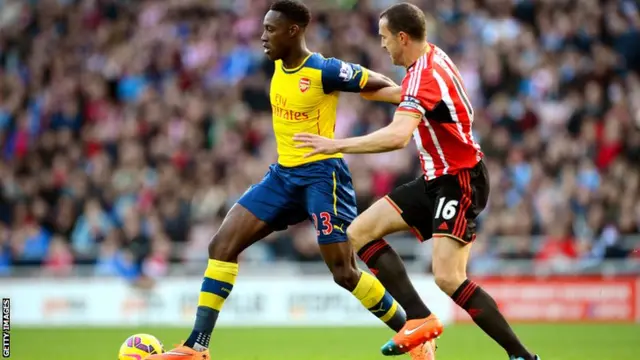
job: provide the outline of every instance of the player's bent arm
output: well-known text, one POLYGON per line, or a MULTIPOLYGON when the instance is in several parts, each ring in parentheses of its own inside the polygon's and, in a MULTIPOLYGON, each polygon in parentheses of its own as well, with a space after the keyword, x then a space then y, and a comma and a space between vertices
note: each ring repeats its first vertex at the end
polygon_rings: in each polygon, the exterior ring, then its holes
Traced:
POLYGON ((386 76, 376 72, 367 69, 368 76, 367 77, 366 82, 361 89, 361 96, 367 100, 389 102, 389 103, 400 104, 402 89, 393 80, 386 76))
POLYGON ((391 87, 396 87, 398 86, 393 80, 386 76, 382 74, 363 68, 367 75, 365 82, 361 88, 361 92, 371 92, 379 90, 384 88, 391 87))
POLYGON ((396 86, 392 87, 386 87, 376 91, 370 92, 364 92, 360 94, 364 99, 372 101, 378 101, 390 103, 398 105, 401 102, 402 90, 401 86, 396 86))
POLYGON ((339 152, 346 153, 378 153, 391 151, 403 148, 409 143, 414 130, 418 127, 423 115, 417 112, 399 110, 395 114, 393 120, 389 125, 370 134, 364 136, 341 139, 336 139, 337 145, 339 152))

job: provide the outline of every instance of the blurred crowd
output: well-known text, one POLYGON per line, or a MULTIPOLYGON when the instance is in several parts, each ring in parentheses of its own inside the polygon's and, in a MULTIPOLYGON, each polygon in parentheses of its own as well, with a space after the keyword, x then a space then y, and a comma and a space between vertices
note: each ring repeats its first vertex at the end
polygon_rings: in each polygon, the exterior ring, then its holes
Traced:
MULTIPOLYGON (((271 124, 268 88, 273 65, 264 56, 259 41, 268 0, 153 1, 99 0, 3 1, 0 24, 0 275, 23 265, 42 264, 47 272, 65 275, 77 264, 95 264, 95 274, 137 278, 141 273, 153 277, 165 274, 171 262, 206 260, 209 239, 219 226, 224 215, 250 184, 259 180, 276 156, 271 124)), ((449 53, 458 66, 476 110, 474 134, 484 150, 493 186, 489 206, 481 217, 474 263, 495 259, 532 259, 544 264, 563 263, 568 260, 639 259, 634 236, 640 232, 640 12, 636 1, 614 0, 443 0, 413 2, 428 12, 428 39, 449 53)), ((307 33, 309 49, 369 67, 400 80, 405 71, 392 65, 377 36, 378 12, 396 1, 388 0, 352 1, 308 1, 314 11, 307 33)), ((347 156, 362 209, 397 185, 417 177, 420 172, 414 147, 379 155, 347 156)), ((245 253, 245 261, 320 260, 313 230, 304 224, 271 236, 245 253)), ((369 103, 350 93, 339 103, 337 131, 338 137, 366 134, 389 123, 394 107, 369 103)))

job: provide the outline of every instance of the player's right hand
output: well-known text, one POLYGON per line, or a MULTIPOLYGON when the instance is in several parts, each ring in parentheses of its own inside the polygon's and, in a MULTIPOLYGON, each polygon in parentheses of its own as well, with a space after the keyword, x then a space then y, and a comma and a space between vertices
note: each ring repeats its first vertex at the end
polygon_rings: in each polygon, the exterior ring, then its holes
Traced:
POLYGON ((318 154, 323 154, 330 155, 335 154, 340 152, 336 140, 324 137, 316 134, 306 133, 299 133, 294 135, 293 140, 300 143, 296 145, 296 148, 309 148, 313 150, 303 156, 306 158, 318 154))

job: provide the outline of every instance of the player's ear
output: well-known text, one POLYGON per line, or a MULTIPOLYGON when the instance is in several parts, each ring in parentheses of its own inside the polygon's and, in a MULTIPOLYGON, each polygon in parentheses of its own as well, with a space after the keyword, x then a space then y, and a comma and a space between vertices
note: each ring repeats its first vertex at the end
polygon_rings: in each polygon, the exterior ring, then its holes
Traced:
POLYGON ((398 35, 399 40, 401 44, 406 45, 408 42, 409 37, 408 36, 405 32, 399 32, 398 35))
POLYGON ((300 31, 301 29, 299 25, 295 24, 294 24, 289 27, 289 35, 292 37, 296 36, 300 31))

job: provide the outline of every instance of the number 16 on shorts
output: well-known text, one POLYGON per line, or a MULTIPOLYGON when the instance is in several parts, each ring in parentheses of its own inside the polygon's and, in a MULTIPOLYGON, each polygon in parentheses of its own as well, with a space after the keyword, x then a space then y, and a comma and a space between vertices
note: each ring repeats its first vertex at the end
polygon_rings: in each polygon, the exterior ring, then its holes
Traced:
POLYGON ((433 220, 434 228, 434 233, 441 233, 450 234, 455 236, 454 231, 457 221, 456 222, 457 217, 459 201, 445 198, 446 197, 440 197, 437 201, 433 220))
POLYGON ((439 198, 439 199, 434 218, 438 220, 441 216, 445 220, 450 220, 454 218, 457 212, 457 207, 459 203, 457 200, 447 200, 443 197, 439 198))

